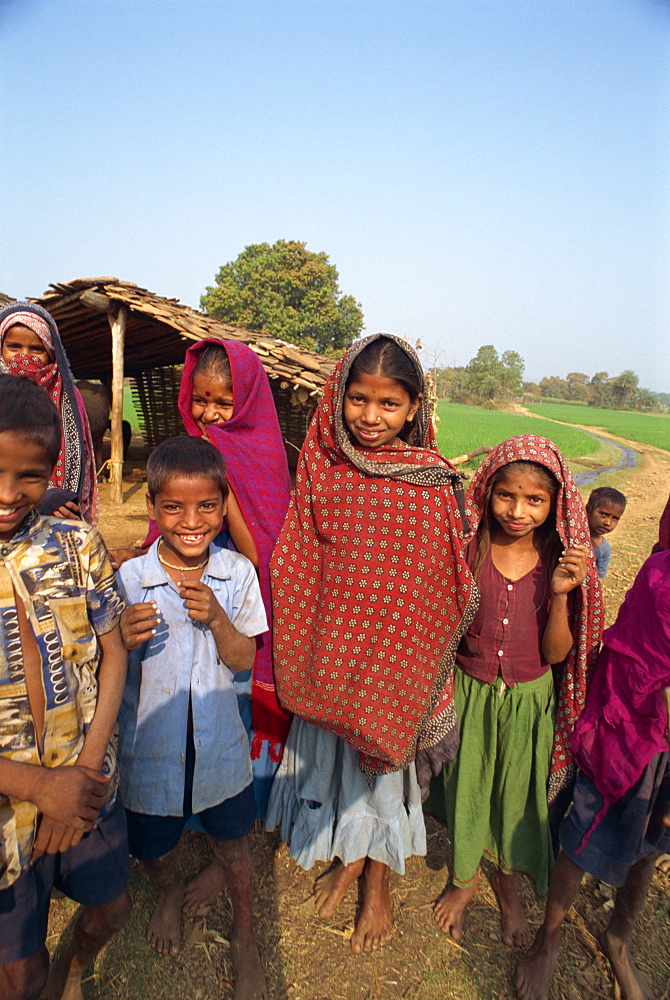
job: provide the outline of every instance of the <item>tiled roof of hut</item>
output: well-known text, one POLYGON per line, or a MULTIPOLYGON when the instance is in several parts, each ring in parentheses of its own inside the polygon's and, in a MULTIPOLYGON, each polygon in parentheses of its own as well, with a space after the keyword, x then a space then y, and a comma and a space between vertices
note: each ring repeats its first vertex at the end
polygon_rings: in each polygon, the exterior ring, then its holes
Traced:
POLYGON ((100 277, 53 284, 37 301, 51 313, 56 321, 76 378, 100 378, 111 372, 111 337, 107 313, 117 311, 122 306, 127 307, 124 360, 125 375, 133 376, 152 368, 183 363, 186 341, 196 341, 208 337, 242 341, 258 354, 270 379, 281 381, 300 395, 317 399, 334 365, 333 361, 257 331, 251 331, 189 308, 173 298, 165 298, 135 284, 112 277, 100 277))

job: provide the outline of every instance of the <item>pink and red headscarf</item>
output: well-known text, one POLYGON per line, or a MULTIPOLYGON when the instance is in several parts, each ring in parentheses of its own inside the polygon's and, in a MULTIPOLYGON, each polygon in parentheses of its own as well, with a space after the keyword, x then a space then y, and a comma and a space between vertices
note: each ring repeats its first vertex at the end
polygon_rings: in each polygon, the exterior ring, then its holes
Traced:
MULTIPOLYGON (((575 774, 569 742, 575 725, 583 709, 592 669, 597 655, 604 622, 604 611, 600 585, 594 558, 589 558, 586 580, 572 593, 570 624, 574 646, 561 667, 553 750, 549 783, 549 802, 553 801, 575 774)), ((531 435, 520 435, 498 445, 483 461, 473 480, 466 497, 466 512, 471 530, 475 533, 483 515, 487 481, 502 466, 518 461, 534 462, 545 467, 556 479, 559 485, 555 509, 556 529, 563 547, 567 548, 578 544, 591 546, 590 531, 583 501, 560 449, 548 439, 531 435)))
POLYGON ((0 313, 0 349, 9 330, 15 326, 25 326, 37 335, 46 349, 50 360, 45 364, 35 357, 15 355, 8 364, 0 358, 0 369, 9 374, 27 376, 46 390, 61 416, 61 443, 58 457, 51 476, 49 487, 76 493, 82 517, 90 523, 96 523, 98 514, 97 480, 94 453, 88 420, 82 398, 75 386, 67 357, 55 322, 49 313, 40 306, 29 302, 15 302, 5 307, 0 313))
MULTIPOLYGON (((251 751, 252 758, 257 759, 266 740, 272 760, 280 760, 291 717, 279 704, 275 689, 272 652, 272 608, 269 565, 270 557, 284 520, 290 497, 290 483, 285 449, 269 382, 259 357, 244 343, 208 338, 187 349, 181 383, 178 404, 184 427, 190 436, 201 437, 202 433, 192 416, 193 373, 200 355, 208 346, 215 345, 225 348, 231 369, 233 400, 233 416, 225 424, 208 426, 207 435, 226 461, 228 479, 256 548, 259 564, 258 570, 260 587, 270 630, 257 639, 257 652, 252 673, 252 724, 254 733, 251 751)), ((159 536, 153 521, 144 546, 152 543, 159 536)))

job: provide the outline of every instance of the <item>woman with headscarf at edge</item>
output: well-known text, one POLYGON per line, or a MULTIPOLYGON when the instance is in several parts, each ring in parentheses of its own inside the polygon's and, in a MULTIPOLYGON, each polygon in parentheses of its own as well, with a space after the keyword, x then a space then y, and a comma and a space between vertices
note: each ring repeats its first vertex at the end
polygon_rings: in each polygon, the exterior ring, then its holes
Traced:
POLYGON ((60 452, 52 473, 45 499, 39 509, 42 514, 68 518, 81 518, 92 524, 97 524, 98 512, 97 482, 94 452, 88 419, 82 398, 74 383, 68 359, 53 317, 38 304, 18 300, 0 310, 0 371, 16 376, 27 376, 46 390, 61 416, 62 435, 60 452))

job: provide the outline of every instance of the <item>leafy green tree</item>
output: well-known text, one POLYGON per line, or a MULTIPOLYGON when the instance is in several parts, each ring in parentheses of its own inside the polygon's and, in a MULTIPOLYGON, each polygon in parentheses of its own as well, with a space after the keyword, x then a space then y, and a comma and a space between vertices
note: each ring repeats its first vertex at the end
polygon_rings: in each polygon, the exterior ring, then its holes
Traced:
POLYGON ((493 400, 499 395, 502 387, 504 368, 497 351, 493 345, 486 345, 480 347, 476 356, 470 360, 466 368, 468 375, 468 387, 473 397, 479 400, 493 400))
POLYGON ((661 400, 658 395, 647 389, 640 387, 635 392, 631 400, 631 406, 637 410, 661 412, 662 407, 661 400))
POLYGON ((565 377, 569 388, 569 398, 573 400, 588 401, 589 397, 589 376, 583 373, 577 372, 571 372, 565 377))
POLYGON ((452 402, 468 403, 471 398, 468 383, 468 375, 465 368, 456 366, 431 369, 435 383, 437 396, 452 402))
POLYGON ((525 362, 518 352, 511 350, 507 350, 502 353, 501 360, 503 371, 501 376, 502 386, 506 394, 513 397, 520 395, 523 387, 523 377, 525 369, 525 362))
POLYGON ((612 390, 615 403, 622 408, 629 406, 631 399, 637 391, 639 386, 639 377, 631 370, 626 370, 612 380, 612 390))
POLYGON ((208 286, 200 302, 201 308, 210 314, 245 327, 261 330, 274 337, 333 356, 339 356, 363 330, 363 315, 360 305, 353 296, 340 294, 338 269, 330 262, 327 254, 308 251, 304 242, 279 240, 272 246, 266 243, 247 246, 237 259, 221 267, 212 286, 208 286))
POLYGON ((544 397, 563 399, 569 399, 569 387, 567 381, 557 376, 550 376, 542 379, 539 384, 541 395, 544 397))
POLYGON ((607 372, 596 372, 589 383, 590 389, 590 404, 596 407, 607 407, 611 405, 611 381, 607 372))

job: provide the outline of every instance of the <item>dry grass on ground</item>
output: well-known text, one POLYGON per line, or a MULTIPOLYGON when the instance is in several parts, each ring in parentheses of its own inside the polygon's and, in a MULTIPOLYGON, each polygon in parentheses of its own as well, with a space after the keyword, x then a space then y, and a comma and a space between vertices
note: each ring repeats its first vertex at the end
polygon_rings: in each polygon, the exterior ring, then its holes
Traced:
MULTIPOLYGON (((392 877, 395 932, 390 944, 375 955, 354 957, 347 942, 358 902, 352 887, 332 922, 324 923, 316 917, 310 896, 314 877, 328 866, 306 873, 296 867, 275 835, 257 832, 253 835, 259 940, 272 1000, 401 1000, 494 1000, 513 997, 514 973, 521 955, 502 945, 497 908, 492 891, 485 880, 470 910, 462 947, 447 940, 431 919, 431 905, 447 881, 449 842, 443 827, 428 817, 428 858, 411 858, 405 877, 392 877)), ((130 925, 102 952, 83 989, 87 1000, 229 1000, 232 996, 232 975, 227 944, 230 927, 230 906, 225 898, 196 918, 184 922, 184 947, 178 959, 161 959, 143 939, 153 902, 153 891, 138 865, 130 877, 135 909, 130 925)), ((670 488, 670 454, 644 446, 638 469, 609 476, 602 482, 624 490, 630 505, 612 539, 612 567, 604 588, 610 622, 656 536, 658 520, 670 488)), ((596 942, 608 919, 611 891, 588 877, 566 927, 559 966, 550 995, 551 1000, 583 1000, 587 997, 616 997, 611 971, 596 942)), ((657 999, 670 997, 670 876, 657 873, 633 943, 639 964, 653 986, 657 999)), ((110 510, 102 489, 103 511, 101 527, 110 547, 141 540, 146 526, 141 462, 128 463, 125 490, 130 499, 121 509, 110 510)), ((52 906, 49 946, 54 948, 76 908, 65 899, 52 906)), ((183 869, 188 876, 207 862, 202 838, 191 836, 183 853, 183 869)), ((541 920, 541 909, 526 888, 523 893, 533 927, 541 920)))

